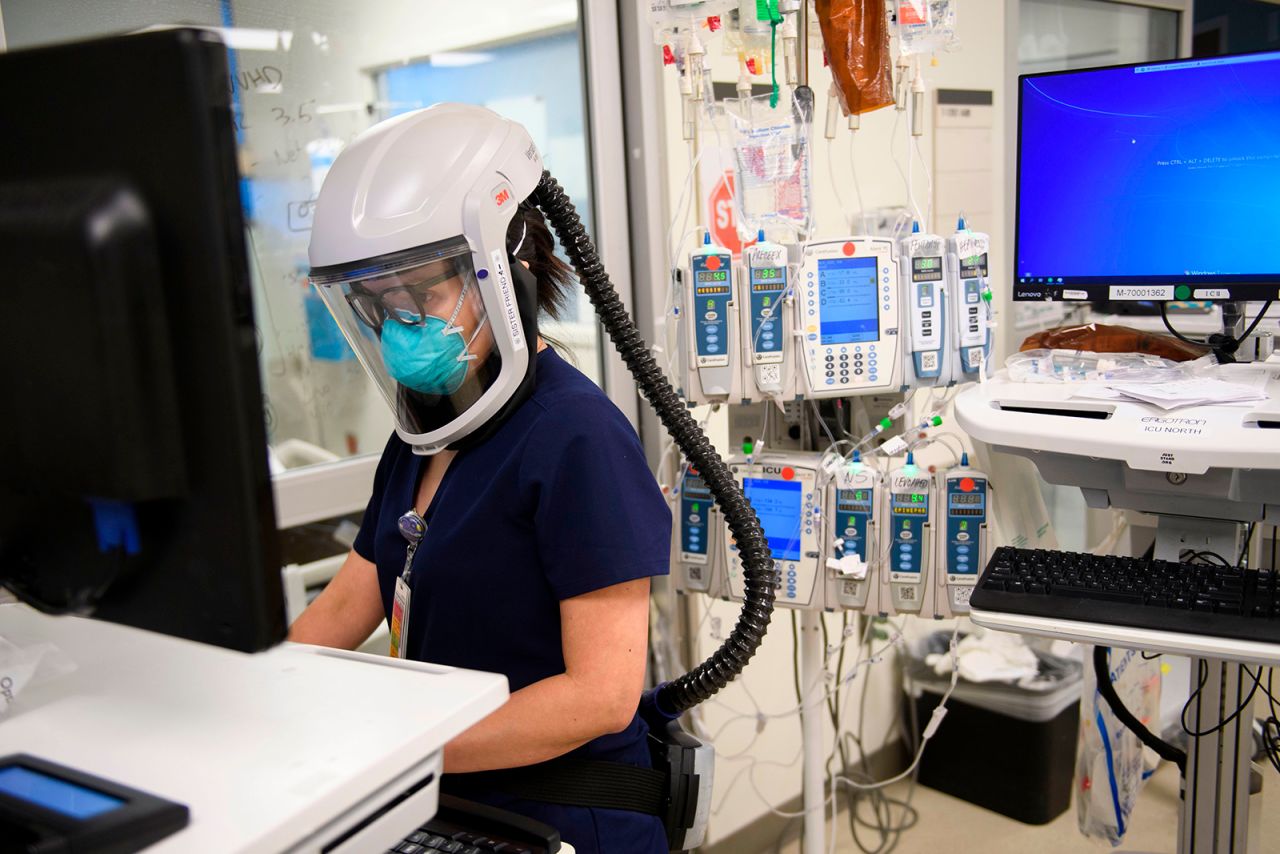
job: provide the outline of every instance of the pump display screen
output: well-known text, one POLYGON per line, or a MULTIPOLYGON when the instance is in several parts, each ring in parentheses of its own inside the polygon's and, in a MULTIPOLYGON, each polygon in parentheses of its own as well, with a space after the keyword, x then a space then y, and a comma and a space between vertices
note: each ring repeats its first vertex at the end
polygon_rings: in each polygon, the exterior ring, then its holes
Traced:
POLYGON ((912 282, 924 282, 941 281, 943 277, 942 261, 940 256, 912 258, 912 282))
POLYGON ((960 259, 960 278, 972 278, 981 277, 985 278, 988 274, 988 257, 986 253, 981 254, 960 259))
POLYGON ((907 515, 923 515, 927 514, 928 495, 924 493, 892 493, 892 499, 893 509, 895 513, 907 515))
POLYGON ((878 341, 880 337, 879 306, 877 296, 877 260, 874 256, 818 259, 819 288, 821 309, 820 340, 823 345, 832 345, 878 341))
POLYGON ((696 272, 696 282, 700 284, 703 283, 714 283, 727 281, 728 271, 724 270, 713 271, 705 270, 696 272))
POLYGON ((123 800, 83 786, 19 765, 13 765, 0 769, 0 794, 75 819, 89 819, 121 807, 125 804, 123 800))
POLYGON ((757 514, 769 544, 772 556, 776 560, 799 560, 801 543, 802 486, 801 482, 758 478, 744 478, 744 494, 757 514))
POLYGON ((949 497, 949 514, 953 516, 980 516, 984 514, 985 496, 980 491, 971 493, 951 493, 949 497))
POLYGON ((784 272, 783 268, 775 267, 763 267, 759 268, 753 268, 751 272, 751 280, 753 284, 769 284, 776 287, 781 285, 784 278, 784 272))
POLYGON ((846 512, 868 512, 870 508, 871 490, 867 489, 856 489, 854 490, 838 490, 837 497, 837 509, 846 512))

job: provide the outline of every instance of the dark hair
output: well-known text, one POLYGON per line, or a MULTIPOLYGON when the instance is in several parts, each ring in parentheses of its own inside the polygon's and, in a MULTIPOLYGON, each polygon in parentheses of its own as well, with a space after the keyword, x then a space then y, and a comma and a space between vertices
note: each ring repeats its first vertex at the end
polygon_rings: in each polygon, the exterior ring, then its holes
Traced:
POLYGON ((537 282, 537 300, 539 313, 559 320, 573 292, 574 278, 572 270, 567 263, 555 254, 556 242, 540 210, 527 200, 520 203, 507 231, 507 249, 517 260, 527 262, 537 282))

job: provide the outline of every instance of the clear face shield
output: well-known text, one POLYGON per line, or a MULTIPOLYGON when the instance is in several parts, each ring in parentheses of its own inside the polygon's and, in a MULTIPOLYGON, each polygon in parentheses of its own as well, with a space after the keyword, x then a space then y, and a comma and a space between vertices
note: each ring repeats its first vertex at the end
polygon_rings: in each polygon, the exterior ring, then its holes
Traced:
POLYGON ((465 238, 460 237, 364 264, 357 270, 312 276, 312 281, 360 360, 392 408, 401 431, 426 435, 456 420, 475 404, 500 374, 501 360, 472 262, 472 252, 465 238))

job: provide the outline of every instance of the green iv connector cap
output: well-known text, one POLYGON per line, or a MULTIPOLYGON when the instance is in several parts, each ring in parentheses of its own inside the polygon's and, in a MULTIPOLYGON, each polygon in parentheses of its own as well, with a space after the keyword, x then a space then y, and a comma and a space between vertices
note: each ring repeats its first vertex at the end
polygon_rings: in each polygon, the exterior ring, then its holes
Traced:
POLYGON ((943 422, 942 417, 936 415, 932 417, 930 424, 935 427, 940 426, 943 422))
POLYGON ((879 422, 879 426, 884 429, 887 429, 892 426, 892 419, 889 417, 885 417, 879 422))
POLYGON ((985 287, 981 294, 981 298, 986 302, 990 303, 992 301, 993 297, 991 290, 985 287))
POLYGON ((742 446, 742 450, 745 455, 749 456, 752 454, 754 447, 754 443, 748 439, 743 442, 742 446))

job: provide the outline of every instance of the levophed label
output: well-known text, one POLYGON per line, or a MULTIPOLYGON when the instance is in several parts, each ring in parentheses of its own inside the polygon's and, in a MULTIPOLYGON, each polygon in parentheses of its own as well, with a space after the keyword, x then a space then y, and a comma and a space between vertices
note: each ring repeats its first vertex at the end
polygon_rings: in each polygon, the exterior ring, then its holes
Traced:
POLYGON ((1143 286, 1110 286, 1108 292, 1110 301, 1165 301, 1174 299, 1174 286, 1143 286))

